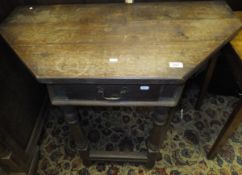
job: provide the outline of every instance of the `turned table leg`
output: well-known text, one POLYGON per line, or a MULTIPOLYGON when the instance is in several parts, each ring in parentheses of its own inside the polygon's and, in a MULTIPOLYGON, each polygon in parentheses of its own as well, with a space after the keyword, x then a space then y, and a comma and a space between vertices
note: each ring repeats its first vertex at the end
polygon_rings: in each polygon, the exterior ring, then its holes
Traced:
POLYGON ((77 110, 73 107, 61 107, 62 110, 64 114, 65 120, 68 124, 70 128, 70 132, 72 139, 74 139, 77 149, 78 150, 83 161, 83 164, 88 166, 89 164, 89 154, 88 141, 85 136, 80 126, 79 122, 79 118, 77 110))
POLYGON ((207 71, 206 69, 206 74, 203 81, 201 89, 199 93, 198 99, 196 105, 195 104, 195 109, 199 110, 202 104, 202 102, 207 92, 207 91, 210 81, 212 78, 213 73, 216 65, 219 54, 218 53, 212 58, 211 58, 208 64, 207 71))
MULTIPOLYGON (((216 155, 217 153, 220 149, 226 142, 229 137, 234 133, 241 123, 242 119, 242 100, 240 97, 240 100, 238 104, 232 113, 224 126, 216 139, 216 140, 209 152, 207 156, 208 159, 213 159, 216 155)), ((228 54, 226 51, 224 54, 227 62, 229 66, 230 67, 235 79, 237 80, 237 83, 240 89, 242 90, 242 65, 241 60, 238 56, 234 50, 231 46, 232 45, 226 45, 227 49, 230 53, 228 54), (233 55, 231 58, 231 53, 233 53, 233 55)))
POLYGON ((216 140, 209 152, 207 156, 209 160, 210 159, 213 159, 222 146, 226 143, 228 138, 235 132, 240 125, 242 120, 242 98, 239 103, 234 110, 230 116, 224 127, 223 127, 216 140))
POLYGON ((169 111, 169 110, 165 108, 163 108, 160 112, 160 114, 156 116, 154 116, 153 121, 153 127, 151 130, 149 138, 147 143, 148 151, 148 159, 147 167, 149 168, 154 166, 156 160, 160 153, 160 148, 162 144, 166 137, 168 128, 169 128, 170 122, 172 118, 173 109, 169 111))

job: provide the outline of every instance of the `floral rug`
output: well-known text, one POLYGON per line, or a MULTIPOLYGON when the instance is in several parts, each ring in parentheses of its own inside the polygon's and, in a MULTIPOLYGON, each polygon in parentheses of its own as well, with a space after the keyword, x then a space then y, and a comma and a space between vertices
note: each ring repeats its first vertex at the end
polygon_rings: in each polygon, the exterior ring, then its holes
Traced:
MULTIPOLYGON (((197 92, 196 88, 192 87, 186 91, 182 99, 180 108, 176 111, 166 138, 160 151, 161 155, 157 161, 153 169, 149 170, 139 164, 119 163, 107 162, 109 163, 95 162, 92 166, 88 167, 83 166, 82 161, 76 152, 74 143, 69 137, 69 128, 64 121, 62 114, 56 106, 50 109, 48 121, 46 125, 42 143, 40 147, 41 151, 41 157, 38 167, 37 174, 42 175, 242 175, 242 125, 237 131, 228 141, 214 160, 206 160, 206 153, 215 141, 216 137, 229 116, 238 99, 234 97, 208 95, 204 101, 200 111, 193 109, 196 101, 197 92)), ((124 107, 79 107, 80 119, 80 124, 84 130, 92 149, 111 150, 127 150, 146 151, 145 141, 152 125, 152 117, 160 112, 158 108, 124 107)))

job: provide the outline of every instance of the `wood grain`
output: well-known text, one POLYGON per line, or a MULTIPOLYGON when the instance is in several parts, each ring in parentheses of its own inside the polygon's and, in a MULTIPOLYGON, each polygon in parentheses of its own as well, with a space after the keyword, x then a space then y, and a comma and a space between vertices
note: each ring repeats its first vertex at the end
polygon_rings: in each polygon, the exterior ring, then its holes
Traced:
POLYGON ((216 1, 208 1, 206 2, 174 2, 152 3, 137 3, 133 5, 117 4, 65 5, 35 6, 33 10, 29 10, 29 7, 21 7, 16 9, 0 26, 0 33, 21 59, 33 73, 39 81, 46 83, 50 82, 55 82, 61 79, 73 79, 77 80, 94 79, 139 79, 162 80, 176 80, 183 82, 207 60, 207 58, 227 42, 240 29, 241 24, 238 18, 236 18, 229 8, 224 2, 216 1), (176 69, 169 67, 169 62, 182 62, 185 67, 176 69), (119 61, 113 64, 108 60, 115 57, 119 61))
MULTIPOLYGON (((236 36, 231 42, 231 44, 233 48, 240 58, 242 61, 242 30, 240 30, 240 31, 236 36)), ((235 16, 238 16, 242 22, 242 11, 238 11, 234 13, 237 15, 235 16)))

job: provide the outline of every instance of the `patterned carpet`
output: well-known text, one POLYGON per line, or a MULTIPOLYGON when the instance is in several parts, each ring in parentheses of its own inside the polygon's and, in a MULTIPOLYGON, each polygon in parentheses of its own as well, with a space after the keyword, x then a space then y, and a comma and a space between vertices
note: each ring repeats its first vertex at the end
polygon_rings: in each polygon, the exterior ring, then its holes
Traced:
MULTIPOLYGON (((41 157, 38 167, 37 174, 42 175, 186 175, 242 175, 242 125, 223 148, 218 156, 212 161, 206 159, 206 153, 213 143, 216 137, 232 110, 238 99, 231 97, 208 95, 200 111, 194 110, 197 92, 196 88, 192 87, 186 91, 181 103, 181 108, 176 112, 166 138, 160 151, 161 156, 153 169, 149 170, 138 164, 103 163, 98 162, 87 168, 82 165, 82 161, 77 154, 75 150, 75 145, 69 137, 69 129, 65 122, 61 113, 55 106, 50 110, 43 141, 41 145, 41 157)), ((111 107, 107 108, 101 107, 81 107, 79 110, 81 118, 81 124, 84 129, 93 149, 98 148, 104 150, 131 150, 146 151, 145 141, 152 125, 151 117, 159 112, 159 108, 111 107)))

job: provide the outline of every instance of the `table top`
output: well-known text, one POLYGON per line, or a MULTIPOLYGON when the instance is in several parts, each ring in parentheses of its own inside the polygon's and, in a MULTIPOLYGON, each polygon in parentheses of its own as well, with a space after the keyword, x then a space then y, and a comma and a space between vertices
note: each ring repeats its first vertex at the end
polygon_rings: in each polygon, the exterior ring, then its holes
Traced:
POLYGON ((240 20, 236 17, 225 2, 217 1, 204 1, 202 2, 171 2, 149 3, 136 3, 131 5, 123 4, 56 5, 46 6, 35 6, 31 8, 28 6, 18 7, 0 26, 0 32, 2 36, 23 62, 32 72, 40 82, 46 83, 65 82, 81 82, 91 80, 149 80, 154 83, 160 81, 182 83, 194 73, 207 59, 211 55, 231 39, 241 26, 240 20))
MULTIPOLYGON (((236 36, 231 42, 231 44, 234 49, 242 61, 242 30, 240 30, 240 31, 236 36)), ((238 11, 234 13, 237 15, 235 16, 238 16, 241 20, 242 23, 242 11, 238 11)))

